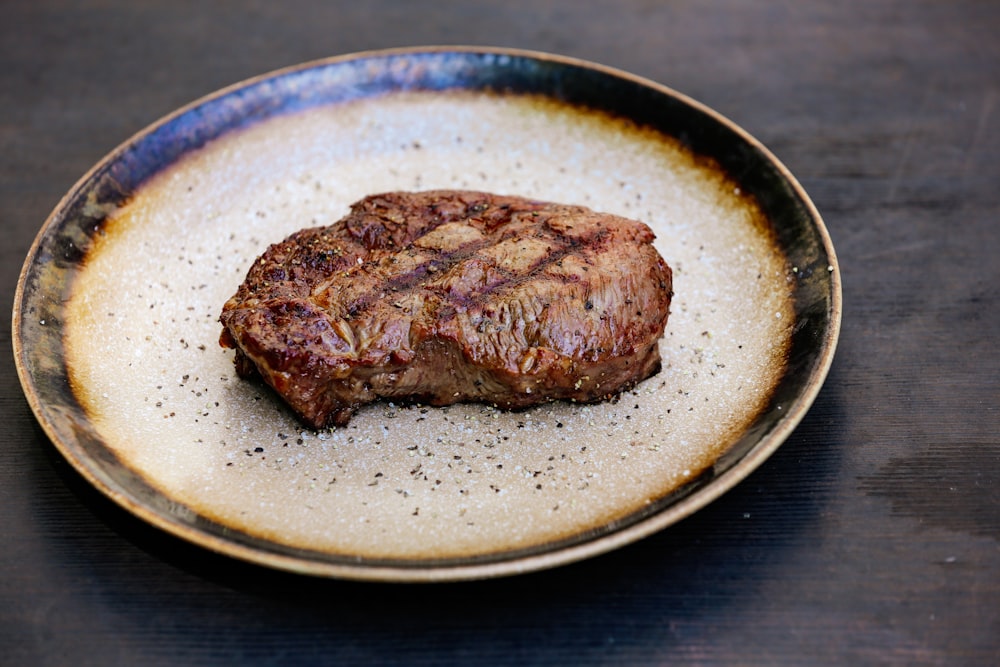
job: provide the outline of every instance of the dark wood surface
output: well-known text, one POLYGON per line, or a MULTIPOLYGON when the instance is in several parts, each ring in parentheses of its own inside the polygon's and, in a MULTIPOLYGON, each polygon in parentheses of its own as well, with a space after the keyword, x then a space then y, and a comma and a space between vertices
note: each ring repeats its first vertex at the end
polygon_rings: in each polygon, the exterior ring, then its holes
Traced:
POLYGON ((505 0, 496 2, 150 2, 33 0, 0 3, 0 272, 4 343, 10 351, 10 312, 17 275, 33 237, 59 199, 88 168, 131 134, 181 105, 243 78, 328 55, 392 46, 457 43, 523 47, 581 57, 650 77, 710 105, 765 142, 801 180, 826 220, 841 261, 845 302, 841 344, 827 384, 799 429, 769 461, 733 491, 679 525, 617 552, 579 564, 522 577, 457 585, 398 586, 308 580, 215 557, 150 529, 96 493, 63 461, 36 424, 20 389, 10 352, 0 363, 0 407, 4 429, 0 464, 0 664, 594 664, 1000 664, 1000 88, 1000 4, 987 1, 698 2, 505 0))

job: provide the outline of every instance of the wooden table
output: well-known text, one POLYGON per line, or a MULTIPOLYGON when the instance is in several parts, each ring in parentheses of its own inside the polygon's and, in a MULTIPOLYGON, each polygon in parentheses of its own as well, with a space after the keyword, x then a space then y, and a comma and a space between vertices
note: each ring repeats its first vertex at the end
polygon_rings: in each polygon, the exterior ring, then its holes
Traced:
POLYGON ((582 57, 657 80, 712 106, 762 140, 798 176, 824 216, 841 260, 845 305, 841 343, 829 379, 803 424, 776 454, 737 488, 681 524, 604 557, 532 575, 475 583, 407 586, 318 581, 277 573, 212 555, 146 527, 88 486, 49 444, 24 400, 10 353, 0 365, 0 407, 6 431, 0 460, 0 663, 5 664, 606 664, 1000 664, 1000 90, 1000 4, 974 1, 890 0, 825 3, 506 0, 502 2, 64 2, 37 0, 0 7, 0 207, 5 235, 0 251, 5 345, 10 349, 10 314, 17 275, 35 233, 60 198, 89 167, 131 134, 182 104, 249 76, 324 56, 390 46, 456 43, 522 47, 582 57))

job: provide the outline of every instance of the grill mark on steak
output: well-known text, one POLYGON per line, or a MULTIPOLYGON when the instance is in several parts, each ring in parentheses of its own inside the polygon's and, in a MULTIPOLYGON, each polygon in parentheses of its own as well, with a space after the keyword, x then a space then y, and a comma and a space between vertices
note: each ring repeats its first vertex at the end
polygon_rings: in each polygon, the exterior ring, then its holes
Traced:
POLYGON ((357 407, 382 397, 419 399, 437 405, 475 399, 514 409, 557 398, 591 402, 619 392, 659 370, 658 342, 668 317, 672 286, 670 269, 652 246, 653 234, 644 224, 583 208, 473 192, 434 191, 376 195, 357 202, 347 217, 328 227, 303 230, 270 247, 252 266, 243 284, 223 308, 221 344, 237 348, 235 363, 241 377, 259 374, 313 427, 346 423, 357 407))
MULTIPOLYGON (((525 271, 520 273, 492 262, 488 266, 499 275, 474 293, 451 290, 440 290, 441 295, 455 307, 467 307, 499 291, 510 289, 520 283, 531 279, 550 266, 559 262, 567 255, 588 246, 596 246, 605 234, 598 230, 582 241, 572 241, 556 245, 556 239, 552 239, 551 251, 538 258, 535 264, 525 271)), ((445 279, 449 275, 460 270, 465 262, 476 259, 479 251, 490 246, 493 242, 487 238, 460 247, 450 253, 430 248, 426 250, 437 254, 410 271, 388 278, 385 283, 387 292, 403 292, 434 278, 427 288, 435 291, 434 283, 445 279)), ((348 314, 353 318, 357 317, 378 300, 380 294, 368 292, 348 307, 348 314)), ((558 275, 553 277, 569 283, 577 279, 572 276, 558 275)))

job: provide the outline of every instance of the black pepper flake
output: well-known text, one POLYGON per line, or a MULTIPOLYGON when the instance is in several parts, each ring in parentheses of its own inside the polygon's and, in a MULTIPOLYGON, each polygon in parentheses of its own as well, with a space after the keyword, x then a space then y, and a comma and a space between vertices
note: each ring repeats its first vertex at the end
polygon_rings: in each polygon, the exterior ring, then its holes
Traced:
POLYGON ((264 452, 264 448, 259 446, 257 447, 255 447, 253 451, 256 453, 260 453, 264 452))

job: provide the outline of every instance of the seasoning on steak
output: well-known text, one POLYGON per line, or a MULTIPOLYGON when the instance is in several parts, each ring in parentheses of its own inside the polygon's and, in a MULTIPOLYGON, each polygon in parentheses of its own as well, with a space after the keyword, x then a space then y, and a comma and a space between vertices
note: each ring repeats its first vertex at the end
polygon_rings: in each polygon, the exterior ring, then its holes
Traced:
POLYGON ((652 246, 654 235, 645 224, 581 207, 468 191, 431 191, 418 193, 394 192, 370 196, 354 204, 348 216, 330 226, 303 230, 274 245, 255 261, 241 287, 223 307, 221 345, 236 348, 235 364, 240 377, 259 375, 313 428, 346 424, 356 409, 381 397, 439 405, 476 401, 511 409, 556 400, 591 402, 611 397, 660 370, 658 342, 665 328, 672 294, 672 271, 652 246))

